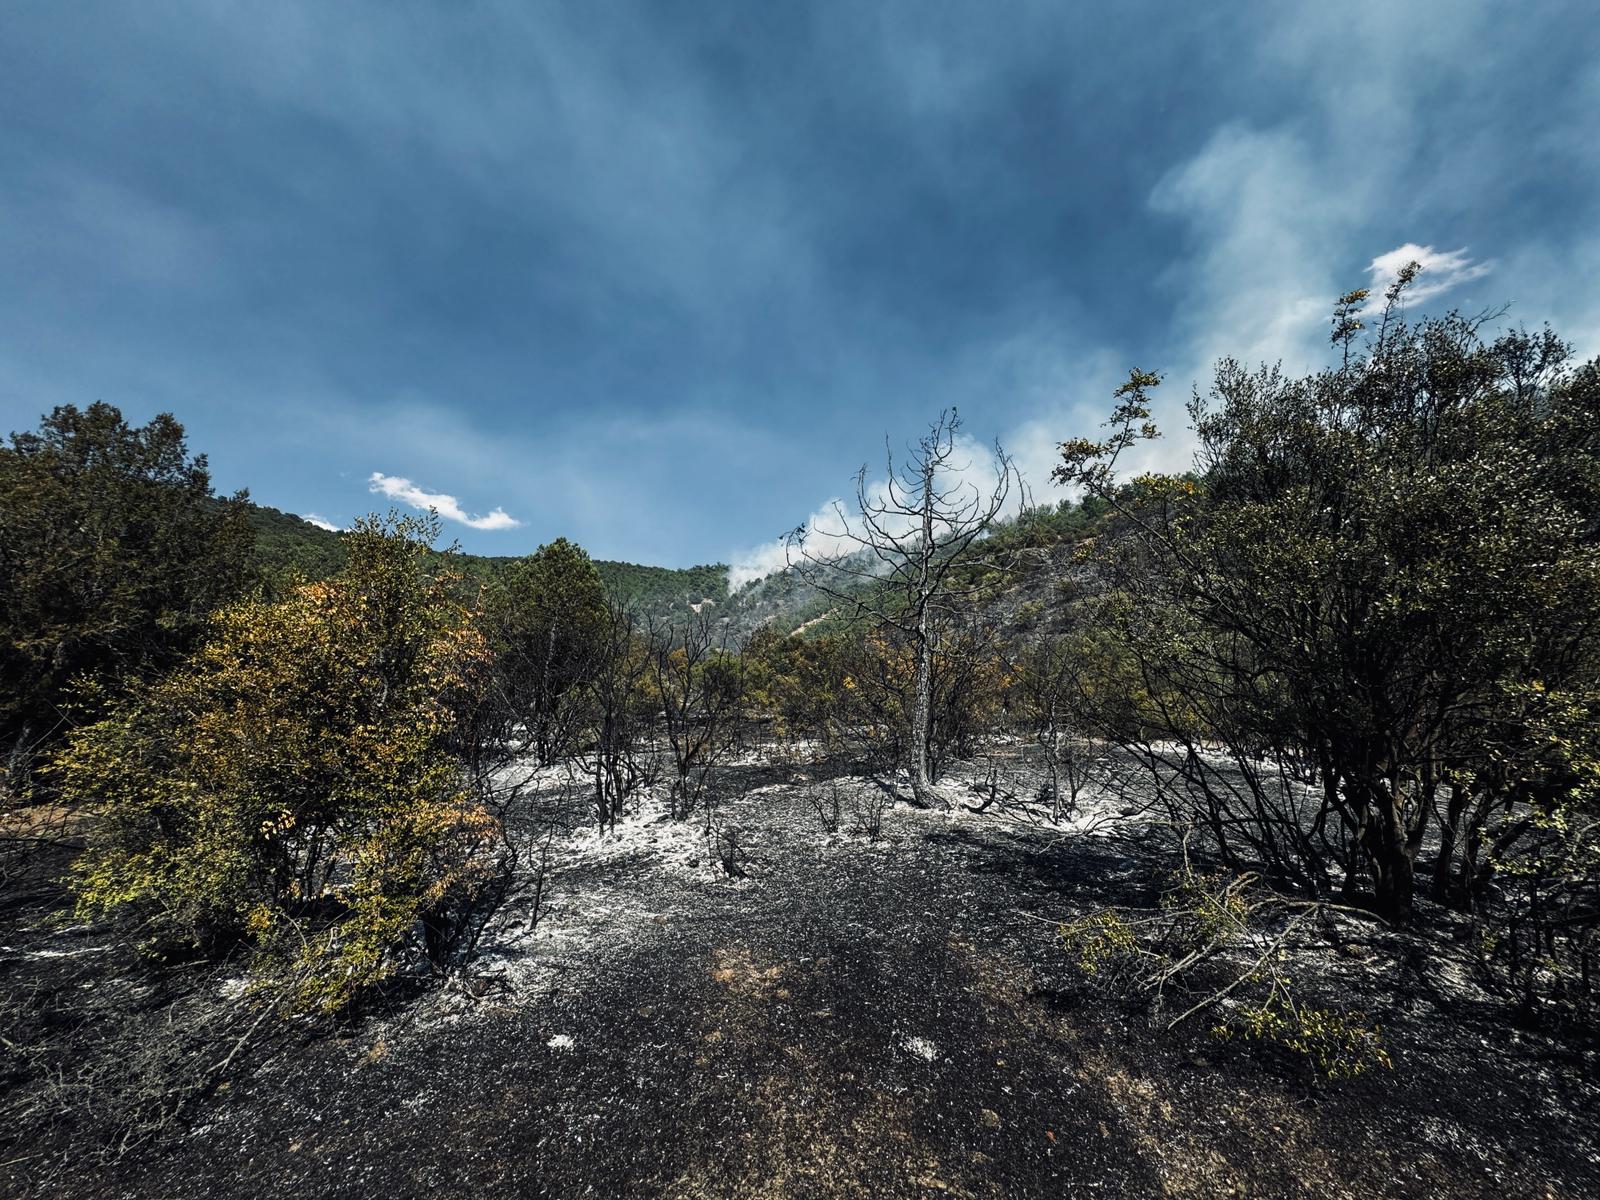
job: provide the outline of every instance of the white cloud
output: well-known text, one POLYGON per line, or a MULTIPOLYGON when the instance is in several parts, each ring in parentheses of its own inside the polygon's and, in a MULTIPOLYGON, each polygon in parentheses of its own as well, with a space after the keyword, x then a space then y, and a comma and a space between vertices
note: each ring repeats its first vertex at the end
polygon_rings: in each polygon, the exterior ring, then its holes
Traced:
POLYGON ((498 506, 485 515, 471 515, 464 511, 456 497, 448 494, 427 492, 404 477, 386 475, 374 471, 369 480, 369 491, 383 495, 422 510, 433 509, 440 517, 480 530, 500 530, 518 527, 521 523, 498 506))
POLYGON ((1490 262, 1476 262, 1468 257, 1464 248, 1453 251, 1437 251, 1434 247, 1407 243, 1373 259, 1369 267, 1371 296, 1363 314, 1369 316, 1381 312, 1384 301, 1384 293, 1397 279, 1401 269, 1414 261, 1423 270, 1405 294, 1410 303, 1421 303, 1445 293, 1461 285, 1489 274, 1494 268, 1490 262))
POLYGON ((321 529, 332 532, 341 532, 341 527, 313 512, 301 514, 303 520, 321 529))

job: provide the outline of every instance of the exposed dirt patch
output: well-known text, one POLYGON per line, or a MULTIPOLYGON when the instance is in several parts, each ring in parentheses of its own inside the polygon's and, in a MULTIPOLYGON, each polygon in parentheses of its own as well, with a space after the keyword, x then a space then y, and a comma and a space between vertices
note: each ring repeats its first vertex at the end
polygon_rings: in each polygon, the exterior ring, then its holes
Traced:
POLYGON ((711 972, 712 978, 733 992, 749 999, 762 1000, 770 999, 789 1000, 791 995, 788 989, 780 986, 780 982, 787 968, 784 964, 765 966, 759 965, 748 948, 747 947, 718 948, 714 953, 716 965, 711 972))

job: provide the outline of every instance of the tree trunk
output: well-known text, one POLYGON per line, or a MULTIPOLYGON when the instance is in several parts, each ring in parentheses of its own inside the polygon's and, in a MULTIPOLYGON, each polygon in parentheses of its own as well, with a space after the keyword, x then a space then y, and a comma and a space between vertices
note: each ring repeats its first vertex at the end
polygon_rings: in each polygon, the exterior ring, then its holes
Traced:
MULTIPOLYGON (((1048 751, 1050 759, 1049 776, 1051 819, 1052 823, 1058 822, 1062 815, 1060 756, 1059 749, 1059 728, 1054 700, 1049 706, 1049 734, 1048 751)), ((1073 799, 1075 808, 1076 795, 1073 799)))
POLYGON ((929 745, 931 726, 933 651, 933 631, 931 625, 933 554, 934 463, 924 464, 922 475, 922 541, 920 549, 919 582, 916 630, 916 660, 911 736, 911 781, 914 802, 920 807, 933 807, 938 801, 931 782, 929 745))
POLYGON ((1403 925, 1410 920, 1415 893, 1414 862, 1408 848, 1405 829, 1399 818, 1395 798, 1380 787, 1372 789, 1368 797, 1373 811, 1366 830, 1365 844, 1374 880, 1375 910, 1380 917, 1394 924, 1403 925))
POLYGON ((919 643, 911 735, 911 776, 913 799, 918 806, 931 807, 937 799, 933 790, 929 767, 929 739, 931 719, 932 684, 932 643, 926 632, 925 627, 919 627, 919 643))
POLYGON ((1434 901, 1442 904, 1461 905, 1463 898, 1457 888, 1457 874, 1453 869, 1460 826, 1466 807, 1467 795, 1464 787, 1458 783, 1453 785, 1451 797, 1440 825, 1440 843, 1432 879, 1431 896, 1434 901))
POLYGON ((1374 860, 1375 910, 1379 916, 1396 925, 1408 924, 1411 916, 1415 886, 1413 861, 1402 851, 1395 853, 1385 853, 1381 861, 1374 860))

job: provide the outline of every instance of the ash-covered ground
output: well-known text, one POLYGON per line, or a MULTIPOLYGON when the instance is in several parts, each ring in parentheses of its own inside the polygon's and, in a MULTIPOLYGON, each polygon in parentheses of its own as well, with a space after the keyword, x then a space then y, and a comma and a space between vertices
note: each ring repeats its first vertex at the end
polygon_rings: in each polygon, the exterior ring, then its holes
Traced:
MULTIPOLYGON (((1293 1058, 1210 1038, 1205 1021, 1169 1033, 1137 1007, 1084 990, 1056 923, 1110 904, 1154 904, 1171 863, 1171 837, 1116 794, 1092 795, 1078 819, 1054 826, 1011 804, 939 813, 889 807, 877 841, 848 830, 882 792, 865 779, 843 785, 843 833, 827 835, 809 801, 825 789, 756 758, 721 772, 720 844, 644 810, 607 838, 585 825, 582 791, 548 783, 523 816, 553 826, 542 915, 532 928, 526 896, 500 914, 466 977, 329 1036, 306 1037, 213 1090, 175 1130, 116 1157, 75 1154, 72 1138, 8 1147, 0 1184, 8 1195, 135 1197, 1038 1197, 1584 1197, 1600 1195, 1600 1091, 1593 1052, 1567 1038, 1510 1024, 1504 1003, 1481 989, 1448 921, 1401 934, 1354 918, 1315 927, 1294 952, 1294 969, 1305 994, 1361 1010, 1382 1027, 1395 1069, 1322 1084, 1293 1058)), ((93 948, 57 931, 6 949, 12 968, 32 971, 93 948)), ((97 982, 109 992, 136 985, 109 976, 97 982)))

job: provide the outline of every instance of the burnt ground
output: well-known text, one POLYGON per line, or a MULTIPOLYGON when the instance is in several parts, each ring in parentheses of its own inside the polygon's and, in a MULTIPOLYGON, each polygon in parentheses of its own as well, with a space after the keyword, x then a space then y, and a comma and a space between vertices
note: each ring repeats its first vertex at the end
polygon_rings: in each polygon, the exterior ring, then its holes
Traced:
POLYGON ((576 803, 548 794, 540 803, 569 823, 556 840, 545 916, 530 932, 525 907, 506 912, 467 979, 327 1036, 305 1038, 201 1101, 181 1129, 113 1159, 74 1154, 71 1143, 8 1148, 0 1188, 12 1196, 179 1197, 1154 1197, 1580 1197, 1600 1195, 1600 1113, 1594 1055, 1566 1040, 1509 1024, 1504 1007, 1465 978, 1447 931, 1406 935, 1352 921, 1319 933, 1296 967, 1308 992, 1353 1000, 1382 1026, 1395 1066, 1336 1084, 1319 1083, 1296 1060, 1210 1038, 1202 1024, 1166 1034, 1142 1011, 1084 990, 1051 922, 1109 903, 1150 903, 1167 850, 1134 820, 1063 832, 998 814, 887 812, 883 840, 823 835, 799 788, 776 770, 729 768, 721 821, 739 830, 741 880, 718 871, 693 831, 640 818, 613 841, 571 827, 576 803))

